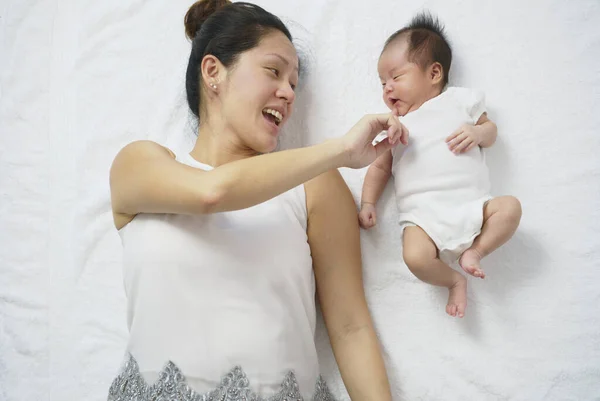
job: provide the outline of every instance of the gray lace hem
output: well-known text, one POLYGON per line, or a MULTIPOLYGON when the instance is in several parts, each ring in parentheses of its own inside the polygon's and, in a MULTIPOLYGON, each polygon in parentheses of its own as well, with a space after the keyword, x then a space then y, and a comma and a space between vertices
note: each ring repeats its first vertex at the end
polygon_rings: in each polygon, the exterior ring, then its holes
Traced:
MULTIPOLYGON (((159 375, 159 379, 152 385, 148 385, 140 373, 138 365, 134 358, 129 355, 120 374, 113 382, 109 390, 108 401, 305 401, 300 393, 298 384, 293 372, 288 373, 281 384, 281 388, 276 394, 266 398, 261 397, 252 392, 249 381, 241 368, 236 367, 223 377, 219 386, 214 390, 204 394, 199 394, 188 386, 185 377, 174 363, 168 362, 159 375)), ((335 401, 323 378, 319 376, 312 401, 335 401)))

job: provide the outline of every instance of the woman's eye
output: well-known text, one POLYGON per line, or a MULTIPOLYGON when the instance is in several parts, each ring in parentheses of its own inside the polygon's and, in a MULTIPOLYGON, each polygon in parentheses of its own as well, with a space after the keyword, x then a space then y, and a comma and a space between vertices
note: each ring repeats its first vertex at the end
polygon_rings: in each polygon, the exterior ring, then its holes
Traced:
POLYGON ((279 71, 275 68, 269 68, 270 71, 273 72, 276 77, 280 76, 279 75, 279 71))

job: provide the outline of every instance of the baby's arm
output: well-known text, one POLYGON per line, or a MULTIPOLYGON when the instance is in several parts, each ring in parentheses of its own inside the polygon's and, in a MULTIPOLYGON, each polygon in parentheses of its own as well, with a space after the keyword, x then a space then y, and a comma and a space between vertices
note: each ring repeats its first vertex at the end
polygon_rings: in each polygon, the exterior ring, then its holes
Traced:
POLYGON ((487 113, 483 113, 474 126, 470 124, 466 124, 462 126, 448 137, 446 138, 446 142, 449 148, 453 153, 458 154, 466 152, 477 146, 484 148, 492 146, 495 143, 497 135, 497 128, 494 122, 487 118, 487 113))
POLYGON ((481 139, 479 146, 484 148, 491 147, 495 143, 497 136, 497 127, 495 123, 487 117, 487 113, 483 113, 477 122, 475 128, 479 130, 479 132, 481 139))
POLYGON ((391 150, 386 152, 376 159, 369 168, 367 172, 363 186, 361 201, 361 206, 364 204, 370 204, 375 205, 380 197, 391 175, 392 162, 393 158, 391 150))
POLYGON ((374 163, 369 167, 364 181, 361 199, 361 210, 359 214, 359 221, 361 226, 366 229, 370 228, 376 224, 376 219, 375 206, 383 191, 391 175, 393 157, 391 151, 386 152, 376 159, 374 163))

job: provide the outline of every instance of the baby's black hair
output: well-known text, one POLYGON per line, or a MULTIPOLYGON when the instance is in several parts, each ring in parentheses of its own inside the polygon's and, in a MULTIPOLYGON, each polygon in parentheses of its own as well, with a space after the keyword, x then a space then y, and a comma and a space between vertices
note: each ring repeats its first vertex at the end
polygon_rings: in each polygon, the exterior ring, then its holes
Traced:
POLYGON ((443 25, 438 18, 433 16, 428 12, 421 12, 415 16, 407 26, 397 31, 386 40, 382 53, 386 50, 389 45, 394 42, 401 39, 406 39, 408 46, 408 57, 409 61, 416 63, 422 68, 426 68, 433 63, 437 62, 442 66, 443 72, 443 84, 447 86, 452 57, 452 51, 445 34, 445 30, 443 25))

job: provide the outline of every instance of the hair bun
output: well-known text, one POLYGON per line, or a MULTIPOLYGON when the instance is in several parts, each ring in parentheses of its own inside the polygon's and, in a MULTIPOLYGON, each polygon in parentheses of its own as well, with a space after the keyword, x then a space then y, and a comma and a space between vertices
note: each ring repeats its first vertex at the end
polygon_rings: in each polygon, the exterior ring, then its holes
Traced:
POLYGON ((215 12, 219 9, 231 3, 231 0, 199 0, 191 6, 184 17, 184 21, 186 36, 192 41, 199 30, 202 24, 215 12))

